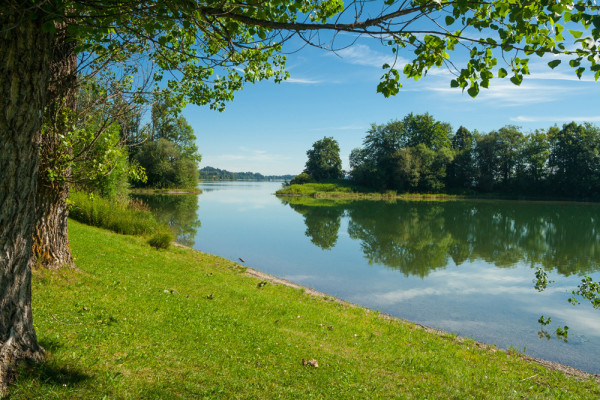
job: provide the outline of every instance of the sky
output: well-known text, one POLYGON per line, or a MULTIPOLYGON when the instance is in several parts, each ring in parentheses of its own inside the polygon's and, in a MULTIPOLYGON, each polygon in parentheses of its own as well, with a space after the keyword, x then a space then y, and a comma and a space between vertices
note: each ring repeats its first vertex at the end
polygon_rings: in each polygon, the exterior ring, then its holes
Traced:
MULTIPOLYGON (((508 78, 492 79, 489 90, 483 88, 475 99, 459 89, 450 88, 451 73, 444 69, 434 69, 424 78, 416 82, 402 79, 403 87, 395 97, 386 98, 375 90, 383 72, 382 65, 393 61, 391 50, 377 42, 364 39, 336 53, 320 49, 306 47, 288 56, 287 67, 291 77, 283 83, 264 82, 245 86, 223 112, 211 110, 207 107, 188 105, 182 113, 194 129, 202 159, 200 168, 210 166, 235 172, 250 171, 267 175, 298 174, 305 168, 306 153, 315 141, 327 136, 338 140, 344 170, 349 168, 348 157, 352 149, 360 147, 371 124, 383 124, 395 119, 401 119, 411 112, 416 114, 429 113, 437 120, 450 123, 454 131, 462 125, 468 129, 489 132, 507 125, 518 125, 526 133, 573 121, 600 124, 600 82, 595 82, 592 75, 584 75, 581 80, 564 64, 553 70, 546 65, 551 59, 532 56, 530 63, 531 75, 526 77, 520 86, 513 85, 508 78)), ((412 55, 408 52, 400 53, 399 66, 412 55)))

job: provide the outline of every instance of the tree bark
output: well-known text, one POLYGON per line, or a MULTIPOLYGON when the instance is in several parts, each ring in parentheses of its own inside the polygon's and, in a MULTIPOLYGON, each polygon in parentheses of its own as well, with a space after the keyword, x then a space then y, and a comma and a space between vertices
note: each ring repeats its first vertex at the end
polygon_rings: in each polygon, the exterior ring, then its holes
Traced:
POLYGON ((75 52, 75 41, 69 40, 65 22, 55 23, 57 30, 52 47, 50 70, 50 78, 47 95, 47 106, 44 112, 44 127, 41 139, 40 154, 40 164, 36 197, 36 223, 33 239, 33 250, 36 263, 48 268, 57 269, 63 266, 73 267, 73 259, 69 243, 67 222, 68 214, 67 200, 69 192, 69 181, 71 177, 70 159, 73 152, 68 140, 71 134, 71 122, 74 118, 77 96, 77 60, 75 52))
POLYGON ((0 10, 0 223, 0 395, 5 395, 8 383, 13 379, 17 363, 24 360, 37 361, 43 359, 43 349, 39 346, 33 326, 31 303, 31 265, 33 228, 35 224, 35 199, 42 114, 46 100, 52 34, 41 32, 42 19, 24 12, 16 0, 2 6, 0 10))

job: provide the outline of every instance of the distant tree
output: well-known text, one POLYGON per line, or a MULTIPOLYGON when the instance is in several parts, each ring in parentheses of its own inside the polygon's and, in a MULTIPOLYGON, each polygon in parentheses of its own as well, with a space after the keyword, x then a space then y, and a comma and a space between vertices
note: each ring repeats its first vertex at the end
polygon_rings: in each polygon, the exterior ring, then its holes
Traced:
POLYGON ((379 190, 390 189, 404 191, 420 190, 431 191, 438 191, 445 188, 446 164, 438 162, 450 155, 450 138, 451 128, 449 124, 437 121, 429 114, 417 115, 410 113, 401 120, 394 120, 382 125, 372 124, 363 142, 363 148, 353 150, 350 156, 351 177, 358 183, 379 190), (442 153, 438 154, 443 149, 449 150, 442 153))
POLYGON ((324 137, 324 138, 315 142, 310 150, 307 151, 308 159, 306 163, 304 172, 308 174, 316 181, 321 181, 329 179, 338 179, 343 177, 341 158, 339 154, 340 150, 338 142, 331 137, 324 137))
POLYGON ((155 101, 152 106, 151 117, 151 122, 148 135, 150 140, 155 141, 161 139, 167 139, 175 144, 183 157, 200 162, 201 158, 199 154, 195 141, 196 137, 192 128, 184 117, 180 115, 181 109, 181 102, 168 92, 161 92, 155 96, 155 101))
POLYGON ((411 113, 402 119, 403 125, 403 135, 406 146, 413 147, 423 144, 428 148, 436 151, 442 148, 450 147, 451 124, 437 121, 428 113, 415 115, 411 113))
POLYGON ((525 137, 518 126, 508 125, 501 128, 495 133, 497 157, 499 161, 500 183, 503 191, 514 191, 514 181, 519 170, 523 170, 522 157, 525 141, 525 137))
POLYGON ((136 161, 145 169, 147 177, 147 185, 151 187, 162 188, 195 188, 198 180, 197 175, 197 165, 194 160, 184 157, 175 144, 167 139, 160 138, 158 141, 149 141, 144 144, 136 155, 136 161))
POLYGON ((476 178, 476 171, 474 155, 474 143, 475 145, 474 135, 462 125, 451 139, 451 148, 454 152, 454 158, 452 162, 448 167, 447 176, 448 188, 465 189, 470 189, 474 186, 476 178))
POLYGON ((518 175, 519 183, 519 190, 525 193, 533 193, 538 195, 546 193, 547 189, 546 185, 548 177, 549 169, 550 144, 548 136, 545 132, 537 131, 526 136, 526 141, 524 145, 522 157, 523 167, 522 172, 518 175))
POLYGON ((395 155, 397 162, 394 178, 398 183, 394 189, 402 191, 415 191, 432 193, 437 193, 445 190, 446 171, 454 156, 452 150, 448 148, 442 148, 436 151, 422 143, 414 147, 409 147, 399 150, 395 155))
POLYGON ((476 143, 475 152, 475 163, 477 170, 477 189, 482 192, 490 192, 495 189, 500 174, 499 169, 500 160, 498 158, 498 146, 496 134, 493 132, 489 134, 481 134, 475 136, 476 143))
POLYGON ((562 129, 552 128, 549 133, 551 144, 551 152, 549 162, 552 176, 551 181, 556 194, 571 197, 584 197, 600 195, 600 129, 594 125, 588 124, 581 125, 573 122, 563 125, 562 129))
POLYGON ((163 188, 175 187, 188 188, 195 188, 198 181, 198 163, 202 160, 195 142, 196 138, 192 128, 184 117, 179 115, 180 111, 180 104, 170 93, 163 93, 159 96, 156 95, 151 114, 151 123, 143 129, 147 140, 139 148, 132 158, 144 168, 148 178, 144 186, 163 188))

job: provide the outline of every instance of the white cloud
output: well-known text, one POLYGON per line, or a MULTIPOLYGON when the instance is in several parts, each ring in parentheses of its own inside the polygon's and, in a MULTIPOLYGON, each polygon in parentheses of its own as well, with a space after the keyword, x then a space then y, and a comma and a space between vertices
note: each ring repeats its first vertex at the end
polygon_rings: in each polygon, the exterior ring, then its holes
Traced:
POLYGON ((288 83, 301 84, 309 84, 307 85, 319 84, 323 82, 319 80, 306 79, 300 78, 293 78, 291 77, 282 82, 288 83))
MULTIPOLYGON (((537 84, 525 81, 519 86, 506 81, 493 81, 489 89, 481 89, 476 99, 479 102, 493 102, 495 106, 521 106, 529 104, 535 104, 553 102, 562 98, 565 92, 573 93, 584 89, 563 86, 559 85, 549 85, 537 84)), ((429 85, 426 89, 444 95, 453 95, 460 94, 460 89, 445 87, 444 88, 429 85)), ((462 94, 465 100, 471 100, 470 96, 466 92, 462 94)))
MULTIPOLYGON (((484 269, 473 269, 467 274, 462 271, 453 271, 445 270, 437 271, 430 276, 434 286, 397 290, 376 294, 372 296, 381 304, 391 305, 412 299, 423 297, 442 296, 489 295, 497 295, 508 296, 512 298, 519 296, 529 297, 533 291, 533 277, 526 274, 518 276, 507 270, 490 268, 484 269), (443 281, 444 285, 436 285, 436 281, 443 281)), ((548 296, 553 293, 564 293, 572 290, 576 287, 547 287, 543 295, 548 296)))
POLYGON ((356 44, 352 46, 328 54, 336 55, 342 58, 343 60, 352 64, 380 68, 385 64, 394 65, 399 68, 406 64, 407 60, 401 57, 396 58, 393 54, 386 54, 372 50, 370 47, 362 44, 356 44))

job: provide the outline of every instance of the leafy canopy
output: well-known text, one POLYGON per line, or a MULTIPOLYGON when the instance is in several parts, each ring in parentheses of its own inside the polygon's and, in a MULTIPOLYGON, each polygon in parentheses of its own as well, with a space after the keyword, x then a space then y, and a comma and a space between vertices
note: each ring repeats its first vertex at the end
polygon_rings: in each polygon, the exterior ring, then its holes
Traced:
POLYGON ((132 74, 139 73, 143 67, 152 68, 154 79, 184 100, 207 105, 220 110, 244 84, 271 78, 278 82, 286 78, 284 46, 291 39, 330 50, 348 45, 344 38, 350 38, 350 45, 360 35, 377 40, 397 55, 405 48, 412 51, 411 62, 386 65, 377 90, 386 96, 395 95, 401 87, 400 77, 403 73, 407 78, 420 79, 432 68, 446 67, 456 75, 449 84, 476 96, 481 87, 488 88, 491 79, 509 77, 517 86, 528 73, 530 56, 555 56, 547 64, 553 69, 565 60, 579 78, 587 71, 600 78, 600 17, 595 0, 513 1, 417 0, 410 2, 386 0, 377 4, 369 1, 353 1, 345 5, 339 0, 274 0, 232 1, 165 0, 158 2, 135 0, 68 0, 57 2, 32 0, 46 21, 45 30, 53 31, 57 22, 67 22, 71 38, 77 41, 77 52, 91 64, 104 65, 113 62, 128 63, 132 74), (459 62, 465 54, 465 62, 459 62))

